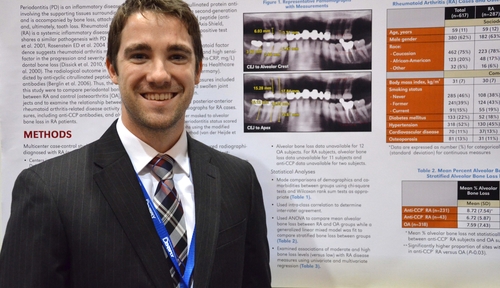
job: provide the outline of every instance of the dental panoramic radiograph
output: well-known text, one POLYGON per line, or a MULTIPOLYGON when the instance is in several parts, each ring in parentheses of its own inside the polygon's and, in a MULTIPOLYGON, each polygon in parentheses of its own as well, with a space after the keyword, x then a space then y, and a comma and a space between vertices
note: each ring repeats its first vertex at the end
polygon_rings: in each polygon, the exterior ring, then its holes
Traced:
POLYGON ((244 75, 244 94, 245 132, 320 132, 343 131, 371 131, 371 72, 338 73, 328 72, 317 73, 297 74, 253 73, 244 75))
POLYGON ((370 10, 338 11, 244 14, 244 106, 245 132, 320 132, 343 131, 371 131, 371 101, 372 97, 371 86, 372 79, 370 70, 372 61, 371 48, 372 23, 370 10))
POLYGON ((341 11, 249 14, 243 14, 244 28, 244 63, 245 71, 293 71, 316 70, 338 70, 371 69, 371 45, 372 26, 370 10, 362 10, 358 11, 341 11))

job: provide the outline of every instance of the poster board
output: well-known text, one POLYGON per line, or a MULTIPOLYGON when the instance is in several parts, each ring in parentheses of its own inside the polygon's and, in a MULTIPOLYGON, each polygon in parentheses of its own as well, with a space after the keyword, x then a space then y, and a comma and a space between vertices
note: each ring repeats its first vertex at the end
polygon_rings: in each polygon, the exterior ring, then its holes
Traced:
MULTIPOLYGON (((202 76, 187 116, 187 129, 192 136, 220 150, 246 159, 254 165, 264 192, 274 287, 496 287, 500 279, 500 199, 499 191, 500 165, 500 1, 415 1, 266 0, 260 1, 188 1, 201 23, 205 56, 202 76)), ((117 88, 110 82, 104 66, 108 25, 120 1, 57 1, 43 2, 26 0, 21 3, 6 2, 0 12, 5 23, 2 27, 0 86, 1 183, 0 240, 3 236, 10 211, 11 191, 14 179, 21 170, 79 147, 99 137, 120 112, 120 98, 117 88)))

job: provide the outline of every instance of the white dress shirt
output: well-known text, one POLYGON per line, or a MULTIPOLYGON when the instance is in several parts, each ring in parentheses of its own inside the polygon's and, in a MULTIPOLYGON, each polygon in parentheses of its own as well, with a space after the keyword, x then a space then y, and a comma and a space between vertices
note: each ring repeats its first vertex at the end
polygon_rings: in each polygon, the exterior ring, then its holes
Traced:
POLYGON ((174 174, 174 186, 181 200, 184 213, 187 235, 187 244, 189 249, 194 229, 195 223, 194 191, 191 174, 190 164, 187 149, 187 138, 186 131, 183 132, 179 140, 170 150, 159 152, 132 134, 124 125, 120 116, 116 126, 119 137, 131 161, 135 171, 139 176, 143 185, 151 198, 152 199, 159 181, 153 174, 151 170, 147 166, 152 159, 159 154, 167 154, 176 161, 173 168, 174 174))

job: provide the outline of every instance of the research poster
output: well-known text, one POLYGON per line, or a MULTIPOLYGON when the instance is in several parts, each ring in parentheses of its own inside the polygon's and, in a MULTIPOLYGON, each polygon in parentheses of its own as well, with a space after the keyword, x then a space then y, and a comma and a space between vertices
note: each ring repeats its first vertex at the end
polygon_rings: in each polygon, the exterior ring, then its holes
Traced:
MULTIPOLYGON (((500 0, 371 1, 348 0, 206 1, 190 0, 190 5, 201 25, 204 56, 202 76, 186 118, 186 129, 194 137, 221 151, 246 159, 255 167, 264 193, 270 250, 273 287, 499 287, 500 276, 500 0)), ((98 138, 120 114, 120 94, 110 80, 104 64, 109 23, 120 1, 74 0, 44 1, 22 0, 3 2, 0 50, 0 119, 1 151, 0 236, 2 240, 9 216, 13 182, 21 170, 80 147, 98 138)))

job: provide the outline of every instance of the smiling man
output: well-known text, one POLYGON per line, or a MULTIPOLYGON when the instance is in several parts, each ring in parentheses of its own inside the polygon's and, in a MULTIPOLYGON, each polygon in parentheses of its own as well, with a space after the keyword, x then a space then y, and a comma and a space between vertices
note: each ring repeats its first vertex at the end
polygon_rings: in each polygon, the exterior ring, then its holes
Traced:
POLYGON ((184 129, 184 123, 185 113, 192 99, 195 85, 199 83, 200 75, 202 68, 201 57, 195 55, 193 41, 184 24, 177 17, 146 10, 132 15, 126 20, 126 24, 121 32, 120 46, 116 54, 112 54, 113 49, 109 52, 106 64, 112 81, 119 86, 122 99, 123 122, 129 131, 159 151, 165 151, 177 141, 184 129))
POLYGON ((203 56, 198 22, 186 3, 176 0, 130 0, 120 6, 110 26, 106 65, 112 82, 119 86, 122 99, 122 115, 97 141, 65 155, 44 162, 21 172, 14 186, 11 214, 0 256, 0 287, 172 287, 244 287, 267 288, 271 282, 266 222, 261 189, 254 170, 248 162, 215 150, 191 138, 185 130, 185 114, 200 78, 203 56))

